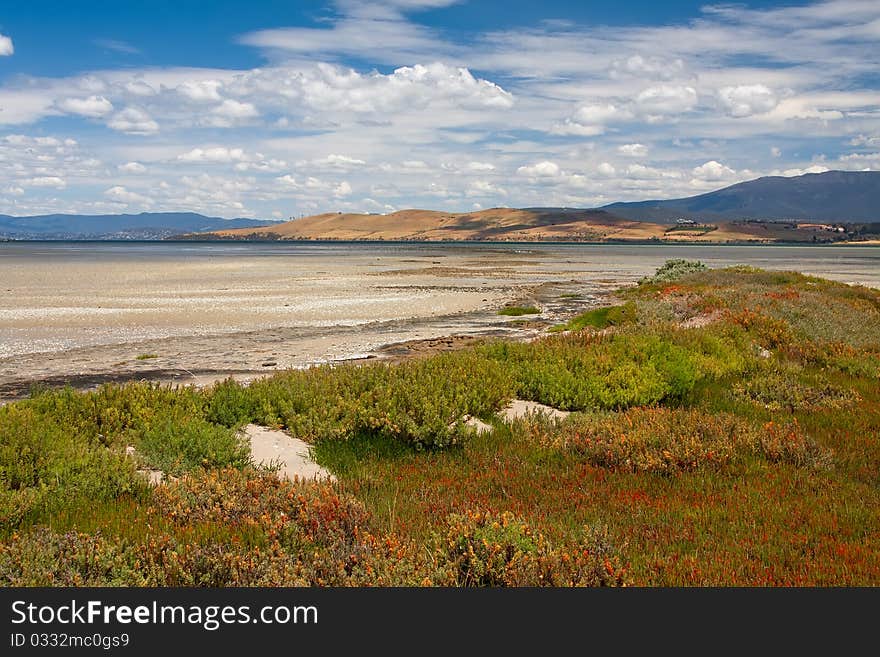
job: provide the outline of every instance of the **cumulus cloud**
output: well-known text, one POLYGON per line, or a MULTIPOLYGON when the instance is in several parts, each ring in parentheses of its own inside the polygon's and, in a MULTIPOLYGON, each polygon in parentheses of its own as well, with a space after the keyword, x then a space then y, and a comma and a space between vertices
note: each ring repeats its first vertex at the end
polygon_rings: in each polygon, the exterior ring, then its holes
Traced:
POLYGON ((255 105, 249 102, 243 102, 232 99, 224 99, 221 104, 211 109, 208 116, 203 117, 201 123, 207 126, 225 128, 232 127, 246 122, 259 116, 260 114, 255 105))
POLYGON ((22 181, 22 184, 26 186, 37 187, 52 187, 58 189, 64 189, 67 185, 66 181, 62 178, 57 176, 39 176, 26 180, 22 181))
POLYGON ((535 178, 546 178, 559 176, 561 171, 559 166, 555 163, 551 161, 542 161, 532 165, 519 167, 516 172, 520 175, 535 178))
POLYGON ((787 169, 781 172, 775 172, 777 175, 781 175, 787 177, 792 177, 807 174, 823 173, 831 170, 823 165, 812 165, 804 168, 793 168, 787 169))
POLYGON ((606 124, 612 121, 630 118, 629 111, 612 103, 592 103, 583 105, 576 110, 574 114, 563 122, 554 126, 552 131, 558 134, 571 134, 581 136, 597 136, 604 133, 606 124))
POLYGON ((342 181, 333 188, 333 192, 334 196, 339 197, 349 196, 352 192, 352 188, 350 184, 346 181, 342 181))
POLYGON ((133 79, 124 83, 123 87, 126 92, 132 95, 142 97, 147 97, 156 95, 158 92, 155 88, 143 80, 141 79, 133 79))
POLYGON ((762 114, 770 111, 777 106, 778 100, 774 91, 762 84, 751 84, 749 85, 729 86, 721 88, 718 93, 721 102, 730 116, 737 118, 747 117, 757 114, 762 114))
POLYGON ((623 75, 628 75, 648 78, 671 79, 682 73, 685 64, 681 58, 667 59, 651 56, 634 55, 625 59, 615 60, 611 66, 612 77, 619 77, 623 75))
POLYGON ((632 157, 645 157, 648 153, 648 148, 644 145, 640 143, 623 144, 617 148, 618 153, 625 156, 632 157))
POLYGON ((130 191, 123 186, 114 186, 104 191, 104 195, 111 200, 130 205, 139 205, 148 206, 153 204, 151 199, 138 193, 130 191))
POLYGON ((146 167, 138 162, 133 161, 118 165, 118 170, 125 173, 136 173, 134 174, 143 173, 146 171, 146 167))
MULTIPOLYGON (((353 69, 326 63, 309 66, 280 67, 255 70, 239 77, 228 88, 228 92, 243 96, 258 96, 267 104, 276 103, 279 109, 293 110, 298 107, 335 116, 346 113, 358 115, 379 114, 383 116, 430 107, 440 109, 453 107, 468 110, 495 109, 503 110, 513 106, 513 96, 501 87, 487 80, 474 77, 467 68, 450 66, 437 62, 432 64, 401 67, 388 74, 376 72, 361 73, 353 69)), ((445 117, 437 113, 435 120, 442 124, 445 117)))
POLYGON ((246 154, 244 150, 240 148, 230 148, 219 146, 217 147, 195 148, 178 156, 177 159, 184 162, 204 162, 223 163, 240 162, 250 159, 246 154))
POLYGON ((151 118, 149 114, 142 110, 134 107, 129 107, 114 115, 109 121, 107 125, 112 129, 128 134, 137 135, 150 135, 159 132, 159 124, 151 118))
POLYGON ((466 192, 466 196, 472 197, 491 196, 506 196, 508 191, 503 188, 498 186, 490 181, 484 180, 472 180, 468 185, 466 192))
POLYGON ((106 115, 113 111, 114 106, 105 96, 93 95, 86 98, 69 98, 62 100, 58 103, 58 107, 66 113, 75 114, 93 118, 98 118, 106 115))
POLYGON ((860 134, 859 135, 850 139, 848 144, 852 146, 880 146, 880 136, 871 136, 860 134))
POLYGON ((220 101, 221 97, 219 91, 223 84, 220 80, 200 80, 185 82, 175 88, 178 93, 191 101, 200 102, 220 101))
POLYGON ((11 38, 0 33, 0 56, 11 56, 14 52, 14 48, 13 43, 11 38))
POLYGON ((697 180, 712 181, 719 181, 735 177, 736 173, 733 169, 714 160, 712 160, 692 169, 692 174, 697 180))
POLYGON ((681 174, 677 171, 671 170, 665 170, 641 164, 633 164, 628 166, 624 169, 624 173, 627 178, 638 180, 655 180, 680 178, 681 174))
POLYGON ((663 84, 646 88, 637 95, 636 104, 641 112, 647 115, 666 115, 682 113, 692 110, 697 102, 697 91, 691 86, 663 84))
POLYGON ((363 160, 339 154, 330 154, 325 157, 317 159, 310 163, 314 166, 319 166, 346 169, 353 167, 362 166, 367 163, 363 160))

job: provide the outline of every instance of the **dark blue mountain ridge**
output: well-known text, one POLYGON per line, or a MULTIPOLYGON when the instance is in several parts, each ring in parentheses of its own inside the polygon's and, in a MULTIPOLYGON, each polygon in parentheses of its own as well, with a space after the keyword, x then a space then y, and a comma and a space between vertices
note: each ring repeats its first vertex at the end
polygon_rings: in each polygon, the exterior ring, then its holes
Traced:
POLYGON ((680 218, 708 221, 751 219, 774 221, 868 222, 880 221, 880 171, 829 171, 792 177, 770 176, 736 184, 711 192, 687 198, 614 203, 601 207, 606 211, 631 220, 667 223, 680 218))
POLYGON ((275 221, 240 218, 230 219, 210 217, 190 212, 171 212, 151 213, 146 212, 138 214, 116 214, 98 215, 56 214, 18 217, 0 214, 0 237, 25 238, 85 238, 104 239, 116 237, 139 238, 161 238, 176 234, 271 225, 275 221))

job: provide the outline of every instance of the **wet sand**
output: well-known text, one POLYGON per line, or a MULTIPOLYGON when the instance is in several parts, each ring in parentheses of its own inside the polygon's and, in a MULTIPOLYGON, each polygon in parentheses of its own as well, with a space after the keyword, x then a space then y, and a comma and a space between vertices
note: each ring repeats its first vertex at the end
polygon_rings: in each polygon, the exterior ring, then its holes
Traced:
POLYGON ((699 258, 714 266, 743 262, 776 269, 797 269, 846 281, 880 285, 880 249, 777 247, 629 247, 574 245, 340 245, 202 244, 13 243, 0 245, 0 401, 26 395, 32 383, 90 388, 103 382, 145 379, 204 385, 230 375, 246 380, 277 370, 325 362, 373 357, 390 359, 450 348, 478 336, 531 337, 562 317, 599 303, 610 291, 650 273, 669 257, 699 258), (497 308, 512 302, 538 305, 544 312, 533 320, 497 316, 497 308))

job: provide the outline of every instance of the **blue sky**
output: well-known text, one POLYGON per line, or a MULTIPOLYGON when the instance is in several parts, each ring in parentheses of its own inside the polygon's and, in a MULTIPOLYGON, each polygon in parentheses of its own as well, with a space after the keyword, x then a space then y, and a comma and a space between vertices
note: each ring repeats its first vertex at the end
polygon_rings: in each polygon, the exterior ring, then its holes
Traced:
POLYGON ((710 5, 687 2, 615 2, 395 0, 165 2, 0 1, 0 213, 21 215, 51 212, 94 213, 191 210, 219 216, 287 217, 324 211, 386 212, 407 207, 468 210, 498 206, 595 206, 615 201, 687 196, 763 175, 788 175, 832 169, 880 169, 880 4, 874 0, 710 5))

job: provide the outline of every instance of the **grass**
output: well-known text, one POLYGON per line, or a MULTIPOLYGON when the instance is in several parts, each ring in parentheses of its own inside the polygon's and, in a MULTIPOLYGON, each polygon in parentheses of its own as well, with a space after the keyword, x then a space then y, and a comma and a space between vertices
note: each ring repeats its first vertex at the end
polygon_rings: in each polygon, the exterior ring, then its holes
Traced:
POLYGON ((145 360, 158 358, 158 354, 145 353, 141 354, 136 357, 137 360, 145 360))
POLYGON ((134 383, 87 392, 34 390, 32 398, 0 407, 0 583, 24 585, 427 585, 460 586, 581 585, 880 585, 880 306, 880 292, 790 273, 738 267, 715 271, 680 261, 618 294, 623 304, 593 311, 580 327, 530 343, 495 342, 397 365, 345 365, 279 373, 246 387, 230 379, 205 390, 134 383), (280 426, 312 443, 315 458, 337 476, 336 484, 290 483, 253 467, 236 430, 247 421, 280 426), (504 425, 494 413, 515 395, 575 412, 559 424, 535 419, 504 425), (153 489, 145 485, 124 449, 133 445, 143 466, 162 468, 181 479, 153 489), (459 420, 467 413, 492 423, 494 432, 477 435, 459 420))
POLYGON ((541 310, 534 306, 507 306, 497 311, 497 315, 508 316, 519 316, 540 314, 541 310))
POLYGON ((620 326, 636 322, 636 306, 632 301, 622 305, 596 308, 577 315, 564 323, 551 327, 551 332, 568 331, 580 331, 588 327, 599 329, 604 329, 610 326, 620 326))

